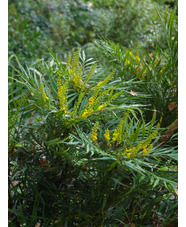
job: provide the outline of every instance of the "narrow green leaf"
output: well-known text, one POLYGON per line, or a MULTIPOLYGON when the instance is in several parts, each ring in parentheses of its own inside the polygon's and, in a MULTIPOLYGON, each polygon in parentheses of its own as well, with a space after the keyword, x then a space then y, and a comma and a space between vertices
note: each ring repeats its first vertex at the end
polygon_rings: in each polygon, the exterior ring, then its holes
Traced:
POLYGON ((160 180, 158 179, 160 178, 157 178, 153 186, 154 189, 158 184, 160 180))

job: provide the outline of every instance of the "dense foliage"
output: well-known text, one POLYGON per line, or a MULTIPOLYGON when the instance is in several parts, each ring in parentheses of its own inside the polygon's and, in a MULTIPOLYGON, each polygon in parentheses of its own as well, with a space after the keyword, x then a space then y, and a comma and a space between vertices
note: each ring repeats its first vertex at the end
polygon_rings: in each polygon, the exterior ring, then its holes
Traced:
POLYGON ((27 0, 23 1, 9 1, 9 191, 9 226, 153 226, 177 226, 177 177, 178 163, 177 156, 178 150, 177 146, 178 76, 178 56, 177 1, 127 0, 92 1, 80 0, 60 1, 56 0, 34 1, 27 0))

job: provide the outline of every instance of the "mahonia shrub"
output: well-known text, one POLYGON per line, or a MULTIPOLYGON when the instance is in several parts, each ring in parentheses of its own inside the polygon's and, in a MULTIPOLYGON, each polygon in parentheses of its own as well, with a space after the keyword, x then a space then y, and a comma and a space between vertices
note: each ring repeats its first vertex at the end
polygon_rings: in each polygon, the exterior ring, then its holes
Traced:
POLYGON ((33 226, 38 223, 42 226, 58 225, 71 226, 104 226, 135 222, 144 225, 148 219, 150 224, 154 219, 159 223, 168 223, 176 219, 176 210, 177 196, 174 190, 177 184, 177 178, 176 171, 171 171, 176 161, 177 153, 176 148, 165 148, 158 144, 161 120, 156 123, 156 110, 150 123, 145 123, 141 112, 134 100, 133 105, 128 105, 125 96, 126 85, 123 81, 113 80, 115 69, 108 75, 102 74, 102 70, 83 55, 84 63, 79 58, 79 49, 66 62, 62 63, 51 51, 52 59, 49 63, 38 61, 34 67, 25 69, 18 63, 19 69, 12 66, 14 70, 9 80, 9 202, 10 222, 33 226), (156 210, 152 207, 156 205, 156 210), (171 200, 171 196, 175 197, 171 200))

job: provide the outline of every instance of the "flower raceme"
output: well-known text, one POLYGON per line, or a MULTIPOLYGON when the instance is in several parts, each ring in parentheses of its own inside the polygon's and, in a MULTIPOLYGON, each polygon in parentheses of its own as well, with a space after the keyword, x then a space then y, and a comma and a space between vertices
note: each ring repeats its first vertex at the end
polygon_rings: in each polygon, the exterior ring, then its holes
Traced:
MULTIPOLYGON (((143 135, 145 133, 144 128, 144 124, 139 124, 135 130, 134 128, 133 119, 128 120, 129 118, 129 111, 126 111, 123 117, 116 127, 112 136, 112 141, 111 138, 110 133, 108 127, 105 131, 103 135, 107 145, 109 147, 108 151, 117 150, 113 152, 119 156, 119 158, 124 158, 128 157, 130 159, 135 158, 133 157, 145 156, 153 149, 153 145, 151 143, 158 133, 159 128, 161 121, 158 123, 153 131, 148 130, 148 136, 145 140, 141 140, 143 139, 143 135), (139 134, 141 129, 142 131, 142 135, 139 134), (137 138, 139 138, 139 142, 136 142, 137 138), (121 150, 123 146, 123 151, 121 151, 121 150)), ((96 142, 98 138, 97 134, 97 130, 99 126, 99 125, 98 121, 94 126, 92 130, 91 139, 94 142, 96 142)), ((97 142, 96 145, 98 146, 97 142)))
POLYGON ((125 63, 127 66, 130 65, 130 61, 128 60, 126 60, 125 63))
POLYGON ((106 102, 105 104, 100 105, 97 109, 97 110, 101 110, 103 108, 107 106, 106 102))
POLYGON ((99 122, 96 122, 92 130, 91 139, 93 142, 96 142, 97 138, 97 131, 99 126, 99 122))
POLYGON ((77 72, 73 71, 70 67, 70 69, 68 69, 69 74, 71 75, 70 80, 71 81, 72 81, 74 88, 81 88, 82 80, 81 79, 81 75, 82 73, 80 67, 78 71, 77 69, 77 72))
POLYGON ((118 137, 119 134, 117 129, 116 129, 113 134, 112 141, 116 141, 118 137))
MULTIPOLYGON (((105 86, 109 81, 114 74, 115 70, 103 80, 97 83, 94 87, 90 87, 87 93, 85 89, 84 89, 95 69, 96 65, 92 65, 92 66, 86 78, 84 83, 82 83, 80 88, 77 93, 78 97, 73 104, 75 105, 72 108, 68 102, 68 93, 71 89, 71 80, 69 80, 69 75, 73 81, 76 77, 76 79, 81 80, 81 71, 79 66, 78 53, 74 54, 72 59, 68 61, 66 70, 62 71, 58 78, 57 83, 57 91, 59 103, 59 110, 64 114, 68 113, 71 118, 72 119, 68 120, 70 125, 74 121, 76 117, 76 123, 88 117, 95 112, 97 114, 110 104, 114 99, 120 95, 124 91, 115 92, 115 87, 105 86), (73 111, 69 112, 70 108, 73 111)), ((132 158, 138 155, 145 155, 149 153, 152 149, 151 140, 156 136, 157 130, 152 133, 148 137, 145 141, 138 142, 135 146, 134 144, 136 140, 132 138, 138 138, 138 135, 134 136, 137 130, 133 130, 133 121, 129 116, 129 111, 125 111, 124 115, 120 122, 117 125, 111 137, 111 134, 108 128, 104 131, 102 138, 107 142, 102 144, 109 146, 109 150, 113 148, 116 149, 123 147, 123 151, 118 154, 132 158)), ((99 122, 96 122, 92 130, 91 134, 91 138, 92 142, 98 146, 97 142, 98 138, 97 132, 99 127, 99 122)), ((44 85, 42 82, 40 89, 42 99, 46 104, 44 105, 48 107, 49 103, 48 101, 49 99, 46 94, 44 89, 44 85)), ((136 58, 136 62, 141 59, 136 58)), ((133 55, 129 53, 132 59, 133 55)), ((75 85, 72 86, 75 88, 75 85)))
POLYGON ((122 119, 118 124, 113 134, 112 141, 115 142, 116 140, 116 145, 119 145, 122 141, 122 140, 125 136, 126 132, 125 134, 126 130, 125 129, 125 124, 127 119, 129 115, 129 114, 130 113, 126 112, 123 117, 122 119))
POLYGON ((45 92, 44 88, 44 84, 42 83, 41 82, 40 89, 42 99, 45 104, 44 106, 48 108, 50 108, 49 105, 49 99, 45 92))
MULTIPOLYGON (((86 104, 85 108, 86 109, 82 111, 82 115, 81 116, 82 118, 86 118, 91 115, 94 111, 100 110, 108 105, 113 99, 117 97, 117 95, 121 94, 121 92, 118 93, 114 95, 109 95, 108 99, 105 104, 104 102, 103 104, 100 103, 103 98, 107 97, 108 94, 111 89, 108 89, 103 92, 100 92, 101 88, 108 83, 111 78, 113 75, 115 71, 114 69, 113 72, 109 75, 102 81, 100 81, 93 89, 92 87, 93 93, 93 95, 89 98, 89 102, 86 104)), ((113 91, 110 92, 113 93, 113 91)))
POLYGON ((58 86, 58 94, 59 102, 60 110, 65 112, 66 113, 68 112, 67 107, 68 106, 67 99, 67 84, 63 84, 63 85, 58 86))
POLYGON ((82 74, 82 68, 79 64, 79 47, 78 50, 73 54, 72 59, 70 58, 68 58, 66 66, 66 69, 68 69, 69 76, 70 74, 69 81, 73 82, 72 83, 74 88, 78 90, 79 88, 80 90, 83 84, 84 84, 81 78, 82 74))
POLYGON ((126 148, 123 153, 117 153, 121 156, 122 156, 124 155, 128 157, 128 158, 132 158, 138 155, 138 154, 141 155, 145 156, 147 154, 152 150, 153 146, 151 144, 147 147, 148 146, 144 146, 148 148, 146 148, 144 149, 140 147, 138 146, 130 148, 126 148), (141 150, 142 149, 142 152, 138 152, 141 150))
POLYGON ((139 56, 136 56, 135 58, 136 62, 140 62, 140 60, 139 56))
POLYGON ((90 114, 91 116, 91 113, 94 111, 92 109, 88 109, 88 111, 86 108, 81 117, 83 118, 87 118, 90 114))
POLYGON ((109 129, 106 129, 105 132, 104 136, 106 140, 107 141, 111 140, 110 139, 109 129))
POLYGON ((41 82, 40 89, 43 101, 46 102, 48 99, 49 101, 49 99, 46 94, 44 88, 44 84, 42 83, 41 82))
POLYGON ((58 78, 66 81, 63 85, 60 83, 58 83, 58 93, 60 110, 63 111, 67 112, 67 87, 72 83, 74 89, 79 92, 79 96, 77 100, 77 102, 75 102, 74 109, 71 113, 72 118, 73 117, 77 117, 76 116, 84 119, 88 117, 93 113, 97 111, 101 111, 104 107, 108 106, 115 98, 123 92, 119 92, 113 95, 113 87, 108 89, 102 89, 102 87, 106 85, 114 74, 115 70, 111 71, 113 72, 107 76, 104 80, 99 82, 95 87, 91 87, 91 86, 87 84, 95 70, 97 64, 93 64, 84 82, 83 82, 81 78, 82 74, 82 68, 79 63, 79 50, 78 50, 73 54, 72 58, 68 58, 67 62, 66 67, 65 73, 68 72, 68 76, 69 78, 67 80, 65 79, 66 73, 63 78, 58 78), (89 102, 85 105, 83 109, 79 110, 83 101, 85 96, 87 97, 87 93, 92 93, 92 96, 89 98, 89 102), (104 98, 108 98, 106 102, 102 102, 104 98), (108 95, 109 91, 111 93, 108 95), (88 92, 87 88, 89 88, 88 92), (103 90, 105 91, 101 91, 101 89, 103 90))
POLYGON ((104 137, 106 141, 108 146, 110 146, 110 141, 109 143, 110 139, 110 136, 109 129, 106 129, 105 132, 104 137))
POLYGON ((143 150, 143 155, 146 155, 147 154, 152 150, 153 146, 151 145, 149 145, 148 148, 144 149, 143 150))

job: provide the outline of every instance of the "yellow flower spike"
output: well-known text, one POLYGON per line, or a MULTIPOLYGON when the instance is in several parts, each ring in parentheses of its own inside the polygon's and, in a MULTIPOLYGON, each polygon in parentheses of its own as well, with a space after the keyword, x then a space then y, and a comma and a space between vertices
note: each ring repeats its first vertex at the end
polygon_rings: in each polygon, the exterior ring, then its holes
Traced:
POLYGON ((89 98, 89 106, 92 106, 95 100, 95 99, 94 95, 93 97, 89 98))
POLYGON ((148 152, 147 148, 146 150, 145 148, 143 151, 143 156, 145 156, 148 152))
POLYGON ((99 122, 96 122, 92 130, 91 139, 93 142, 96 142, 97 138, 97 131, 99 126, 99 122))
POLYGON ((91 67, 89 72, 85 80, 84 84, 87 84, 89 81, 96 68, 96 64, 93 64, 92 67, 91 67))
POLYGON ((69 68, 68 71, 71 76, 70 75, 70 79, 72 82, 74 87, 76 88, 80 88, 81 86, 81 75, 82 73, 80 67, 79 69, 74 69, 74 70, 71 68, 69 68), (76 72, 74 71, 76 70, 76 72))
POLYGON ((129 65, 130 63, 129 59, 128 61, 127 59, 125 62, 126 65, 129 65))
POLYGON ((85 109, 85 110, 82 115, 81 117, 83 118, 87 118, 92 112, 89 110, 85 109))
POLYGON ((80 106, 81 102, 85 95, 85 92, 81 92, 78 98, 78 100, 75 106, 73 113, 73 115, 77 115, 76 114, 80 106))
POLYGON ((60 110, 65 112, 65 113, 69 112, 67 110, 68 103, 67 105, 67 84, 63 84, 65 85, 60 85, 62 86, 58 87, 58 94, 59 102, 60 110))
POLYGON ((66 69, 68 69, 68 72, 70 76, 69 80, 71 80, 73 84, 74 88, 78 89, 77 90, 81 88, 82 86, 82 82, 81 77, 82 73, 82 69, 79 64, 79 47, 78 50, 73 54, 72 58, 68 58, 66 66, 66 69))
POLYGON ((41 82, 40 89, 43 101, 46 102, 48 99, 49 101, 49 99, 46 94, 44 90, 44 84, 42 83, 41 82))
POLYGON ((79 63, 79 48, 76 49, 78 50, 74 52, 72 57, 71 64, 72 68, 74 69, 78 67, 79 63))
POLYGON ((106 129, 105 132, 104 137, 107 142, 107 144, 111 144, 109 143, 110 139, 110 136, 109 129, 106 129))
POLYGON ((132 154, 129 152, 128 154, 127 152, 127 157, 131 158, 132 154))
POLYGON ((144 144, 142 147, 143 150, 147 148, 148 144, 144 144))
POLYGON ((92 133, 91 138, 91 139, 94 143, 97 139, 97 135, 93 135, 92 133))
POLYGON ((103 81, 101 81, 95 86, 97 87, 101 87, 103 85, 103 81))
POLYGON ((132 52, 129 52, 129 55, 132 56, 133 56, 132 52))
POLYGON ((107 106, 107 104, 103 104, 99 106, 97 110, 101 110, 103 108, 107 106))
POLYGON ((135 147, 134 146, 132 150, 133 156, 133 157, 136 156, 137 152, 137 148, 135 147))
POLYGON ((129 151, 127 150, 129 149, 125 148, 124 153, 125 154, 129 151))
POLYGON ((74 73, 73 72, 73 71, 70 67, 68 70, 69 75, 70 74, 74 73))
POLYGON ((94 88, 95 92, 96 91, 98 90, 98 92, 100 88, 108 83, 111 78, 111 76, 112 78, 116 70, 114 69, 111 74, 107 76, 104 80, 99 82, 94 88))
MULTIPOLYGON (((113 75, 115 71, 114 69, 113 72, 102 81, 97 84, 93 89, 93 93, 92 97, 89 98, 89 102, 87 104, 86 103, 85 110, 81 112, 83 112, 81 116, 82 118, 86 118, 92 113, 97 110, 100 110, 108 105, 110 100, 109 99, 105 104, 100 105, 100 102, 102 98, 107 96, 108 92, 110 91, 109 89, 101 93, 99 93, 101 86, 103 86, 108 83, 108 82, 113 75), (98 105, 99 105, 96 109, 94 108, 98 105)), ((109 98, 111 99, 113 97, 109 98)))
POLYGON ((112 140, 113 142, 116 141, 119 135, 117 129, 118 128, 116 128, 113 134, 112 140))
POLYGON ((112 141, 114 141, 112 142, 117 141, 116 145, 118 146, 122 141, 125 133, 124 131, 125 123, 129 115, 129 114, 130 113, 126 112, 121 120, 118 124, 113 134, 112 141))
POLYGON ((69 56, 67 59, 66 66, 66 70, 70 65, 71 61, 71 57, 69 56))
POLYGON ((143 156, 144 156, 150 152, 152 150, 153 146, 151 145, 149 145, 148 148, 144 149, 143 152, 143 156))
POLYGON ((135 59, 137 62, 140 62, 140 60, 139 56, 136 56, 135 59))

